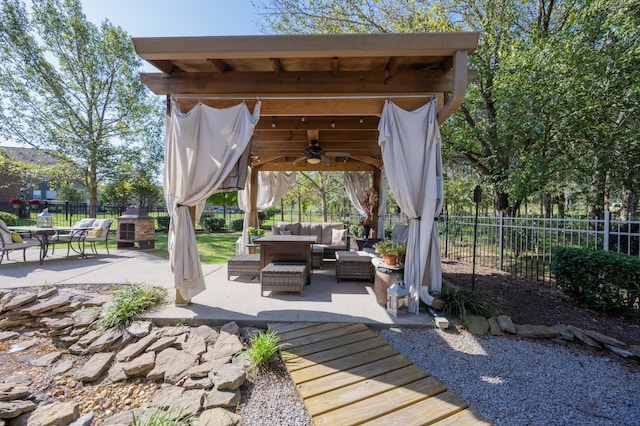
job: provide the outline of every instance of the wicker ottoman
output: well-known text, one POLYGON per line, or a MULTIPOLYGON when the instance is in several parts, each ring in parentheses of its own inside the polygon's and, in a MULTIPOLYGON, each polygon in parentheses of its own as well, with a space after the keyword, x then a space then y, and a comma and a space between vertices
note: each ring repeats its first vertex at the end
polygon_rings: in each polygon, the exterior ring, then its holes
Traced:
POLYGON ((261 270, 260 276, 261 288, 261 297, 265 291, 299 292, 302 297, 303 291, 307 276, 307 265, 303 263, 296 263, 274 262, 269 264, 261 270))
POLYGON ((374 277, 374 269, 372 263, 371 264, 372 257, 369 253, 362 251, 336 251, 336 274, 337 282, 339 283, 341 279, 365 279, 368 281, 372 282, 374 277))
POLYGON ((312 248, 312 268, 316 269, 317 268, 322 268, 323 262, 323 258, 324 250, 322 246, 317 245, 313 245, 312 248))
POLYGON ((260 254, 241 254, 229 259, 227 263, 228 269, 228 280, 232 276, 237 276, 241 279, 252 279, 260 275, 260 254))

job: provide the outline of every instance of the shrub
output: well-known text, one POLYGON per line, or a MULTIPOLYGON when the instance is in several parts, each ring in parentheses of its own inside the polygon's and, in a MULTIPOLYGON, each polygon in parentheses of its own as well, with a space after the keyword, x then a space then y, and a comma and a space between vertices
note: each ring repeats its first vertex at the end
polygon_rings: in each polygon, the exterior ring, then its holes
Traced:
POLYGON ((201 223, 202 228, 209 232, 218 231, 225 229, 225 222, 224 218, 218 218, 211 216, 202 216, 200 223, 201 223))
POLYGON ((121 325, 125 326, 129 324, 145 311, 157 305, 165 302, 167 295, 167 289, 155 286, 147 286, 132 284, 128 284, 122 289, 114 290, 112 300, 107 309, 102 311, 100 318, 98 320, 98 326, 102 329, 106 329, 121 325))
POLYGON ((445 302, 445 306, 444 310, 445 314, 455 316, 463 321, 468 313, 485 317, 490 317, 496 314, 498 310, 496 306, 490 301, 488 297, 479 290, 461 289, 454 286, 443 281, 443 286, 439 298, 445 302))
POLYGON ((243 228, 244 220, 242 219, 235 219, 231 221, 230 220, 229 228, 235 231, 241 231, 243 228))
POLYGON ((280 355, 280 350, 287 345, 280 342, 280 339, 276 331, 271 330, 254 334, 250 339, 250 346, 246 351, 252 361, 253 361, 254 367, 259 369, 266 367, 273 356, 280 355))
POLYGON ((166 216, 159 216, 156 218, 157 222, 157 229, 160 231, 168 231, 169 228, 170 218, 167 214, 166 216))
POLYGON ((638 304, 640 297, 640 259, 624 254, 596 250, 564 247, 555 247, 552 253, 551 272, 555 276, 557 286, 577 303, 586 305, 591 308, 610 313, 631 315, 637 314, 639 309, 638 304))
POLYGON ((2 211, 0 211, 0 219, 4 221, 5 222, 7 226, 16 226, 17 224, 17 217, 15 214, 2 211))

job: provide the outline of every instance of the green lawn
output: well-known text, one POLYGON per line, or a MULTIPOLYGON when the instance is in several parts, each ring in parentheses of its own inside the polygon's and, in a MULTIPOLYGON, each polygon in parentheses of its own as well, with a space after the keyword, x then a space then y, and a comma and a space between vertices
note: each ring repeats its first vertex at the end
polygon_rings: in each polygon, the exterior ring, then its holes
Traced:
MULTIPOLYGON (((206 264, 219 264, 226 263, 229 258, 235 256, 235 242, 240 236, 242 232, 235 232, 231 233, 196 233, 196 239, 201 263, 206 264)), ((167 233, 155 233, 155 249, 146 252, 168 259, 167 240, 167 233)))

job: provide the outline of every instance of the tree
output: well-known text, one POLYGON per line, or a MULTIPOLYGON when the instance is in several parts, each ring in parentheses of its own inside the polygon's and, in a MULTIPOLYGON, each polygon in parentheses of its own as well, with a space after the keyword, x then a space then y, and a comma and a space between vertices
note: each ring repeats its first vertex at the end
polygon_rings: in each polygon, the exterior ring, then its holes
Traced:
POLYGON ((2 43, 0 54, 0 91, 4 101, 0 107, 0 128, 9 138, 39 148, 49 148, 73 160, 81 170, 89 194, 90 214, 96 216, 99 182, 111 173, 119 158, 130 158, 146 164, 155 163, 148 158, 153 157, 158 168, 163 116, 159 101, 152 97, 138 78, 137 71, 141 65, 128 35, 120 28, 105 21, 98 27, 88 21, 82 11, 79 0, 33 0, 30 15, 21 0, 3 0, 0 12, 0 39, 2 43))
POLYGON ((224 191, 222 192, 214 193, 207 199, 207 203, 216 206, 223 206, 223 219, 226 221, 227 208, 233 206, 237 205, 238 201, 238 191, 224 191))

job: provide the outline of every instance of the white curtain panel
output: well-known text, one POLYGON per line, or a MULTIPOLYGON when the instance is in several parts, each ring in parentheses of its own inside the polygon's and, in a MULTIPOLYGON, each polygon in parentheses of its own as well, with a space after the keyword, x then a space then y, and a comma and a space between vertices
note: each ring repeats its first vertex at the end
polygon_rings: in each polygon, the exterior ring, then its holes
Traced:
POLYGON ((441 153, 441 139, 437 120, 437 103, 435 99, 414 111, 406 111, 389 101, 385 102, 379 126, 379 139, 388 182, 400 208, 410 218, 404 278, 412 297, 410 310, 415 313, 419 313, 419 299, 431 306, 434 299, 432 295, 440 292, 442 283, 439 245, 436 219, 442 204, 441 153))
MULTIPOLYGON (((280 202, 290 186, 296 182, 296 176, 295 172, 279 172, 261 171, 258 175, 258 189, 256 211, 262 211, 280 202)), ((243 224, 242 241, 243 252, 246 252, 246 245, 248 241, 247 231, 249 219, 250 201, 250 178, 251 172, 247 174, 247 184, 243 190, 238 191, 238 203, 241 210, 245 211, 245 215, 243 224)))
POLYGON ((204 278, 198 254, 194 229, 190 218, 188 206, 196 206, 196 221, 200 218, 207 198, 221 188, 228 176, 237 170, 239 160, 247 150, 256 124, 258 122, 261 105, 258 101, 252 115, 245 103, 224 109, 213 108, 200 103, 187 113, 182 113, 174 102, 167 125, 164 170, 164 189, 166 202, 170 215, 168 242, 171 267, 174 275, 174 287, 180 290, 182 297, 188 300, 205 290, 204 278))
POLYGON ((343 182, 347 191, 347 194, 352 204, 363 217, 368 216, 362 205, 361 201, 364 194, 364 189, 370 186, 370 172, 364 171, 345 171, 343 174, 343 182))
POLYGON ((381 182, 379 194, 379 202, 378 215, 377 226, 378 238, 384 238, 384 231, 386 210, 387 196, 387 180, 385 171, 383 166, 381 170, 381 182))

